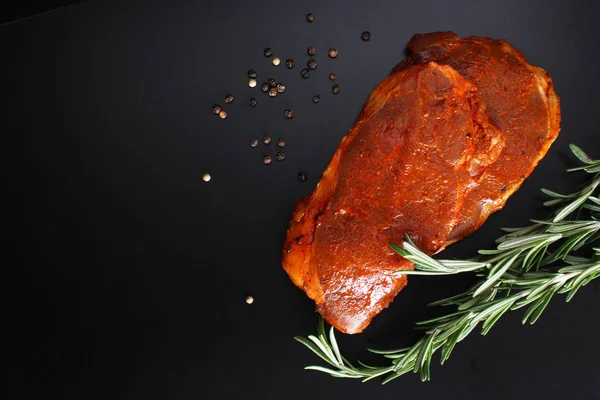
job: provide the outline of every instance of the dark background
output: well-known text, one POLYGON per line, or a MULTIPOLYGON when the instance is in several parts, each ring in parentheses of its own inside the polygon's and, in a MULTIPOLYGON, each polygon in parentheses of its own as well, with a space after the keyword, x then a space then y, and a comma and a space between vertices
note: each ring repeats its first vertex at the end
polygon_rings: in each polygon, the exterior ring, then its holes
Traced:
MULTIPOLYGON (((0 120, 3 191, 3 332, 3 398, 87 399, 167 399, 238 398, 262 399, 353 398, 550 399, 598 397, 599 282, 590 283, 568 304, 557 298, 535 326, 521 326, 519 311, 504 317, 485 338, 475 333, 458 345, 445 367, 433 366, 433 382, 422 383, 412 374, 385 385, 332 378, 302 367, 320 360, 292 338, 313 333, 317 320, 313 303, 291 283, 280 265, 280 249, 294 202, 312 191, 341 138, 352 125, 369 93, 404 56, 404 45, 414 33, 451 29, 460 34, 505 38, 551 74, 562 102, 562 133, 546 157, 516 195, 473 236, 450 248, 444 256, 472 256, 477 249, 491 246, 501 227, 527 224, 527 218, 544 216, 540 186, 567 192, 583 178, 563 171, 574 164, 567 145, 573 141, 598 158, 600 54, 597 50, 599 5, 592 1, 328 1, 89 1, 0 27, 2 113, 0 120), (260 82, 271 76, 287 84, 287 92, 274 100, 247 85, 246 70, 256 69, 260 82), (319 66, 309 81, 300 79, 308 45, 316 47, 319 66), (222 103, 227 92, 237 96, 225 121, 211 114, 212 103, 222 103), (278 137, 287 139, 286 160, 264 167, 261 157, 275 154, 278 137), (274 67, 261 53, 268 45, 281 59, 295 58, 296 68, 274 67), (271 145, 250 149, 249 141, 268 133, 275 139, 271 145), (327 75, 335 71, 342 93, 333 97, 327 75), (341 50, 336 61, 325 57, 330 46, 341 50), (282 118, 285 107, 297 112, 293 121, 282 118), (363 29, 373 32, 370 43, 359 40, 363 29), (295 178, 301 169, 309 173, 304 184, 295 178), (307 11, 316 14, 313 25, 304 21, 307 11), (247 105, 253 95, 259 103, 254 110, 247 105), (320 104, 310 102, 314 93, 322 95, 320 104), (204 171, 213 175, 209 183, 201 181, 204 171), (248 293, 256 299, 251 306, 244 302, 248 293)), ((365 347, 390 348, 409 345, 419 337, 412 325, 439 312, 425 307, 426 303, 466 289, 471 277, 414 278, 388 310, 384 311, 362 335, 337 337, 347 357, 379 364, 386 361, 368 353, 365 347)))

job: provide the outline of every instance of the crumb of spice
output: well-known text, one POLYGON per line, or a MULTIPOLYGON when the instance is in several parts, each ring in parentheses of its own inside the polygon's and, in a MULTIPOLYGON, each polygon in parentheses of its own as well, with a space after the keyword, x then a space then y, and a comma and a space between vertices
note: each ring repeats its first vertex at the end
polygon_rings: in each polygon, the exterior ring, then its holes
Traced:
POLYGON ((223 110, 222 109, 219 113, 219 117, 222 119, 225 119, 227 116, 227 112, 223 110))
POLYGON ((317 64, 316 60, 312 59, 310 59, 307 64, 307 67, 311 70, 315 70, 317 66, 317 64))
POLYGON ((270 87, 276 87, 278 82, 274 79, 273 78, 269 78, 268 81, 270 87))
POLYGON ((263 143, 266 145, 270 144, 272 140, 272 139, 269 135, 265 135, 263 138, 263 143))
POLYGON ((314 104, 315 104, 319 103, 320 99, 320 96, 318 95, 314 95, 316 96, 313 96, 312 100, 314 104))
POLYGON ((369 41, 371 36, 371 33, 368 31, 363 31, 361 35, 361 39, 364 41, 369 41))
POLYGON ((329 79, 333 81, 337 78, 336 77, 335 73, 330 73, 329 75, 329 79))
POLYGON ((253 139, 250 144, 251 147, 254 148, 258 145, 258 141, 257 139, 253 139))
POLYGON ((314 14, 310 13, 309 12, 306 16, 306 20, 310 23, 312 23, 314 20, 314 14))
POLYGON ((272 49, 270 48, 265 48, 264 51, 264 56, 267 57, 271 57, 273 53, 272 49))
POLYGON ((276 89, 278 93, 282 93, 285 92, 286 88, 282 83, 278 83, 276 87, 276 89))
POLYGON ((219 115, 222 110, 221 106, 216 104, 214 105, 213 106, 212 111, 215 115, 219 115))
POLYGON ((310 75, 310 71, 306 68, 305 68, 301 70, 301 77, 305 79, 307 79, 310 75))
POLYGON ((261 91, 266 92, 268 92, 270 87, 271 86, 267 83, 263 83, 261 87, 261 91))
POLYGON ((284 114, 285 118, 290 119, 294 117, 294 111, 290 110, 291 109, 286 109, 284 112, 284 114))
POLYGON ((330 48, 328 52, 328 56, 331 58, 336 58, 338 55, 339 51, 337 49, 331 48, 330 48))
POLYGON ((202 177, 203 181, 205 182, 209 182, 211 179, 211 175, 208 173, 204 173, 202 177))
POLYGON ((229 94, 227 95, 226 95, 225 99, 225 103, 228 104, 232 103, 234 100, 234 96, 230 94, 229 94))
POLYGON ((273 58, 272 62, 274 66, 278 66, 279 65, 281 61, 279 57, 274 57, 276 58, 273 58))
POLYGON ((298 174, 298 180, 301 182, 305 182, 307 180, 307 176, 306 172, 302 171, 298 174))
POLYGON ((307 50, 307 54, 312 57, 313 56, 316 54, 316 48, 312 47, 308 47, 307 50))
POLYGON ((257 104, 257 102, 255 98, 251 98, 249 101, 249 103, 251 107, 255 107, 257 104))
POLYGON ((294 67, 294 61, 293 59, 290 59, 286 60, 286 66, 289 70, 290 69, 294 67))
POLYGON ((253 88, 256 87, 257 83, 256 79, 249 79, 248 83, 249 87, 253 88))
POLYGON ((257 73, 253 70, 252 69, 247 72, 248 78, 253 79, 257 78, 257 73))
POLYGON ((338 94, 340 91, 340 86, 341 85, 337 84, 332 87, 332 93, 334 94, 338 94))
POLYGON ((269 96, 272 97, 276 97, 278 94, 277 88, 270 88, 269 92, 268 93, 269 96))
POLYGON ((276 154, 276 160, 279 161, 283 161, 285 158, 285 154, 281 151, 276 154))
POLYGON ((254 302, 254 298, 251 296, 247 296, 245 300, 248 305, 249 303, 249 305, 253 303, 254 302))
POLYGON ((281 148, 285 147, 286 143, 284 139, 280 138, 277 143, 279 145, 277 146, 281 148))
POLYGON ((267 165, 271 164, 272 160, 271 156, 267 156, 269 155, 265 156, 264 155, 263 162, 266 166, 267 165))

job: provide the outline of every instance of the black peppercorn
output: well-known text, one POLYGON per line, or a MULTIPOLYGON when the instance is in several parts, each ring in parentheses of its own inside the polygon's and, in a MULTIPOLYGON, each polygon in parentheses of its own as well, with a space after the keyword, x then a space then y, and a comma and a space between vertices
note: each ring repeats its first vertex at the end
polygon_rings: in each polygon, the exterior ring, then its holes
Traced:
POLYGON ((370 32, 368 31, 364 31, 361 35, 361 39, 364 41, 369 41, 371 36, 370 32))
POLYGON ((285 158, 285 154, 281 151, 277 153, 276 156, 277 161, 283 161, 285 158))
POLYGON ((314 95, 312 99, 313 103, 317 104, 317 102, 318 104, 320 100, 320 96, 318 95, 314 95))
POLYGON ((222 109, 220 105, 215 104, 214 106, 213 104, 212 112, 216 115, 218 115, 221 111, 222 109))
POLYGON ((268 92, 270 87, 268 83, 263 83, 261 87, 261 91, 266 92, 268 92))
POLYGON ((270 144, 272 140, 270 136, 269 135, 265 135, 264 137, 263 135, 263 143, 266 145, 270 144))
POLYGON ((307 64, 308 68, 311 70, 315 70, 317 66, 317 64, 316 60, 312 59, 310 59, 307 64))
POLYGON ((298 174, 298 180, 301 182, 305 182, 307 180, 307 176, 306 172, 302 171, 298 174))
POLYGON ((337 84, 333 86, 332 89, 333 94, 338 94, 340 91, 340 86, 341 85, 337 84))
POLYGON ((269 78, 268 81, 270 87, 276 87, 278 82, 274 79, 273 78, 269 78))
POLYGON ((335 73, 330 73, 329 75, 329 79, 333 81, 334 79, 335 81, 336 77, 335 73))
POLYGON ((253 70, 249 70, 247 74, 248 74, 248 78, 253 79, 255 79, 257 77, 257 73, 253 70))
POLYGON ((273 53, 272 49, 270 48, 265 48, 264 51, 264 56, 267 57, 271 57, 273 53))
POLYGON ((255 107, 257 104, 257 102, 255 98, 251 98, 249 101, 249 103, 251 107, 255 107))
POLYGON ((293 59, 289 59, 287 60, 286 61, 286 67, 290 69, 294 67, 294 61, 293 59))
POLYGON ((272 97, 276 97, 278 94, 278 92, 276 88, 270 88, 269 92, 268 93, 269 96, 272 97))
POLYGON ((277 143, 280 148, 281 148, 285 147, 286 143, 284 139, 280 138, 277 143))
POLYGON ((253 148, 257 146, 258 145, 258 141, 259 140, 255 139, 251 141, 250 146, 253 148))
POLYGON ((307 52, 308 55, 312 57, 313 56, 314 56, 316 52, 316 48, 312 47, 308 47, 307 52))
POLYGON ((336 58, 338 55, 339 51, 337 49, 331 48, 328 52, 328 56, 331 58, 336 58))
POLYGON ((314 20, 314 15, 311 13, 310 13, 306 15, 306 20, 310 23, 312 23, 314 20))
POLYGON ((225 98, 225 103, 229 104, 233 102, 234 100, 234 96, 230 94, 228 94, 225 98))
POLYGON ((271 157, 267 155, 268 156, 264 156, 263 162, 266 166, 267 165, 271 164, 272 160, 272 158, 271 157))
POLYGON ((310 71, 306 68, 305 68, 301 70, 301 77, 305 79, 307 79, 310 75, 310 71))
POLYGON ((282 93, 285 92, 286 88, 284 84, 278 83, 276 87, 276 89, 278 93, 282 93))
POLYGON ((292 110, 288 109, 287 108, 284 112, 284 114, 285 118, 290 119, 294 117, 294 112, 292 110))

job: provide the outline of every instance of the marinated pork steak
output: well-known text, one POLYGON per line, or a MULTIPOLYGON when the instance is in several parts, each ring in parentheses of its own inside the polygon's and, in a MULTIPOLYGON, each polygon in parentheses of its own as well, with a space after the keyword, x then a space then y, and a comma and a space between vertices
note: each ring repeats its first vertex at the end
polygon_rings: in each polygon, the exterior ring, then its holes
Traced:
POLYGON ((283 266, 295 284, 306 291, 326 320, 342 332, 357 333, 367 327, 373 317, 386 307, 406 284, 406 277, 393 272, 414 266, 391 250, 389 242, 401 243, 406 233, 427 253, 433 254, 478 228, 492 211, 501 207, 543 155, 558 132, 558 102, 549 78, 544 72, 528 65, 519 53, 503 41, 496 41, 501 47, 487 55, 479 49, 473 50, 473 59, 462 63, 507 63, 505 67, 489 67, 488 71, 503 72, 503 77, 489 78, 519 87, 501 87, 496 96, 507 96, 519 91, 521 112, 506 99, 493 98, 489 107, 484 92, 493 97, 491 86, 481 74, 477 80, 441 56, 458 46, 459 38, 445 33, 415 36, 412 57, 398 66, 372 93, 355 125, 341 143, 312 195, 298 202, 293 213, 283 251, 283 266), (517 61, 496 54, 503 47, 520 57, 517 61), (516 150, 522 159, 517 163, 510 160, 516 150), (526 116, 534 106, 537 111, 532 119, 526 116), (427 59, 435 56, 440 57, 440 64, 427 59), (430 35, 441 35, 437 41, 430 35), (542 129, 543 118, 547 129, 542 129))
POLYGON ((453 32, 437 32, 426 34, 417 34, 408 42, 409 58, 394 68, 393 73, 414 64, 423 64, 431 61, 449 65, 478 86, 492 122, 501 129, 506 139, 506 146, 496 163, 486 168, 480 185, 469 194, 461 213, 461 220, 448 239, 451 243, 471 233, 482 225, 490 214, 502 208, 507 200, 517 189, 544 156, 559 133, 560 115, 559 99, 554 90, 549 73, 528 63, 522 53, 505 41, 471 36, 462 39, 453 32))

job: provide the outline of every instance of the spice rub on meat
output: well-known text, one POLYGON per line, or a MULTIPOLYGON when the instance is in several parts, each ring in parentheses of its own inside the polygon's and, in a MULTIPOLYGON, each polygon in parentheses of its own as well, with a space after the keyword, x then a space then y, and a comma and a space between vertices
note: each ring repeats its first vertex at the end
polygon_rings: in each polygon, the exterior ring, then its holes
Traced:
POLYGON ((453 33, 435 33, 415 36, 409 44, 410 58, 396 67, 391 75, 378 85, 367 101, 355 125, 342 141, 312 195, 298 202, 293 212, 283 250, 283 266, 294 283, 306 292, 326 320, 342 332, 357 333, 365 329, 373 317, 388 305, 407 282, 406 276, 395 274, 397 270, 412 269, 413 265, 390 249, 389 242, 401 243, 406 233, 428 254, 433 254, 477 229, 493 211, 499 209, 543 156, 558 133, 560 120, 558 100, 549 77, 544 71, 528 64, 520 53, 506 42, 472 37, 461 39, 453 33))

